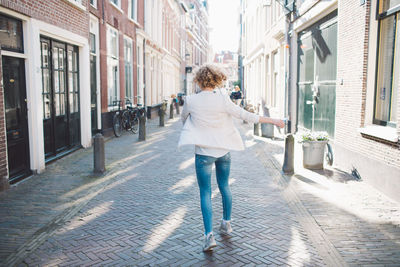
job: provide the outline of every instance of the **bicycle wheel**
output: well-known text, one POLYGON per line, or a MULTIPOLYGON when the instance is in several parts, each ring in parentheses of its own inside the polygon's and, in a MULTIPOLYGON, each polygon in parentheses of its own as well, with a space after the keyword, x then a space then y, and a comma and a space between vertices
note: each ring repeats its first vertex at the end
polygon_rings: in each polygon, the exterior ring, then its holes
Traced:
POLYGON ((127 110, 122 113, 122 128, 127 131, 131 129, 131 122, 130 118, 129 111, 128 112, 127 110))
POLYGON ((134 115, 131 122, 131 130, 135 135, 138 131, 139 125, 139 120, 137 116, 135 115, 134 115))
POLYGON ((122 129, 121 120, 119 113, 116 113, 113 118, 113 130, 116 137, 120 137, 122 133, 122 129))

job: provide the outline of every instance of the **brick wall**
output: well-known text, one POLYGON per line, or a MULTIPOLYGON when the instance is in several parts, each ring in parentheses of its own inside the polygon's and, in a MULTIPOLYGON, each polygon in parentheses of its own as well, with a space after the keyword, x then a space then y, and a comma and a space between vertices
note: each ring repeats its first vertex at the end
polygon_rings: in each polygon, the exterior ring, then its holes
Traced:
MULTIPOLYGON (((132 39, 132 52, 133 56, 132 60, 133 76, 132 80, 134 96, 137 96, 136 79, 137 81, 136 66, 136 30, 137 26, 128 16, 128 1, 122 1, 121 9, 119 9, 112 4, 108 0, 103 2, 99 1, 97 9, 90 7, 90 12, 99 18, 100 61, 101 113, 108 113, 108 88, 107 71, 107 24, 118 30, 119 34, 119 76, 120 98, 122 101, 125 97, 125 66, 124 43, 124 36, 127 36, 132 39)), ((112 117, 104 114, 102 116, 102 127, 104 131, 113 126, 111 125, 112 117)), ((142 24, 143 19, 143 12, 139 10, 143 7, 143 0, 139 0, 138 3, 138 17, 137 17, 139 24, 142 24)))
MULTIPOLYGON (((8 188, 9 187, 8 176, 8 168, 7 153, 6 130, 5 120, 4 99, 3 81, 2 76, 2 60, 1 60, 0 61, 0 78, 1 76, 0 85, 0 191, 1 191, 8 188)), ((0 51, 0 59, 1 59, 1 50, 0 51)))
MULTIPOLYGON (((0 0, 0 5, 25 15, 45 22, 56 26, 85 37, 88 37, 89 21, 88 12, 81 9, 66 0, 28 0, 30 1, 22 0, 0 0)), ((88 0, 82 0, 82 4, 84 7, 88 7, 88 0)))
POLYGON ((338 80, 343 79, 343 85, 338 85, 336 93, 336 129, 335 136, 336 142, 350 150, 382 163, 396 168, 400 168, 400 148, 396 145, 374 139, 368 139, 362 136, 357 130, 364 125, 366 102, 366 89, 368 46, 369 37, 368 34, 370 6, 369 2, 361 6, 359 1, 339 1, 338 24, 338 80))

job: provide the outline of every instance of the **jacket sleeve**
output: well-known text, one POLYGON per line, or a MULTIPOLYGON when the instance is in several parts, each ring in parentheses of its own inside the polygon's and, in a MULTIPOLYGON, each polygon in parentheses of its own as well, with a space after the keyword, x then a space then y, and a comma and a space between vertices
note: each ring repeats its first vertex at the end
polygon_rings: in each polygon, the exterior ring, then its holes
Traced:
POLYGON ((185 97, 184 102, 183 108, 181 114, 181 120, 184 125, 186 121, 186 120, 189 115, 188 106, 187 108, 188 97, 185 97))
POLYGON ((240 107, 232 102, 227 95, 223 95, 225 108, 226 112, 235 117, 252 123, 258 123, 259 121, 259 115, 252 113, 249 112, 240 107))

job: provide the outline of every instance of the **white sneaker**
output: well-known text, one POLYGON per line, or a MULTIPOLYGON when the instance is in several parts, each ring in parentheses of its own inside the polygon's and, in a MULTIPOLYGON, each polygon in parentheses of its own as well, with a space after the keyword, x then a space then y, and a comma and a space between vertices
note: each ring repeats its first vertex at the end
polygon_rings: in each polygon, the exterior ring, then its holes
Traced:
POLYGON ((220 230, 221 234, 228 234, 232 233, 233 230, 232 229, 230 221, 226 221, 222 219, 220 227, 220 230))
POLYGON ((213 233, 209 233, 209 234, 205 236, 205 238, 203 248, 204 253, 205 251, 209 251, 213 250, 213 248, 217 246, 216 242, 214 238, 213 233))

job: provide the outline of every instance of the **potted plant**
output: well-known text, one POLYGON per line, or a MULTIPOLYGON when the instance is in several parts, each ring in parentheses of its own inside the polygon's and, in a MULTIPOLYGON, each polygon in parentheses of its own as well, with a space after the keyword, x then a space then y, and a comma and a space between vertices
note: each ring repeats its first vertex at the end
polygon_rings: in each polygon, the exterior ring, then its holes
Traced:
POLYGON ((302 143, 303 153, 303 167, 309 169, 323 169, 324 157, 325 147, 329 141, 329 137, 327 132, 314 132, 308 131, 300 134, 300 143, 302 143))

